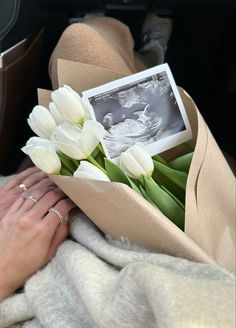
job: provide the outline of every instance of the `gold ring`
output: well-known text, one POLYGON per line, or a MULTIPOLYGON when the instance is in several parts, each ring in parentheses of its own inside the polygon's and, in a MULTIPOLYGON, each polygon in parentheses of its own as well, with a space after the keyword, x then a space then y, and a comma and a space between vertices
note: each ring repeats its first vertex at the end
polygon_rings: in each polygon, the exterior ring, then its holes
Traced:
POLYGON ((18 187, 23 190, 26 191, 27 190, 27 186, 23 183, 21 183, 18 187))
POLYGON ((32 201, 35 203, 37 203, 38 200, 34 197, 28 193, 27 192, 23 192, 22 194, 22 198, 31 200, 32 201))
POLYGON ((56 214, 58 217, 60 221, 60 223, 63 223, 64 220, 66 222, 67 221, 65 216, 56 208, 55 207, 51 207, 48 211, 48 212, 52 212, 56 214))

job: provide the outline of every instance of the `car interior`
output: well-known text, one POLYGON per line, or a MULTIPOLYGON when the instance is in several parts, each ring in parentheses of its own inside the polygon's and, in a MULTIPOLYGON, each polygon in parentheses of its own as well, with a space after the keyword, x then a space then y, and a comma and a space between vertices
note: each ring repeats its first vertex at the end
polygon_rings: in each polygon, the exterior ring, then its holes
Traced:
POLYGON ((169 65, 174 76, 176 83, 187 91, 194 100, 220 147, 228 157, 236 158, 234 118, 236 91, 235 37, 236 29, 236 2, 232 0, 195 0, 189 1, 183 0, 40 0, 0 0, 0 175, 12 174, 17 171, 25 156, 20 149, 32 133, 27 124, 27 118, 32 109, 37 103, 37 88, 53 89, 48 74, 48 62, 52 51, 65 27, 87 15, 99 14, 116 18, 128 25, 135 40, 135 49, 138 50, 140 46, 139 36, 143 20, 147 14, 154 13, 160 16, 173 18, 173 29, 166 55, 166 61, 169 65))

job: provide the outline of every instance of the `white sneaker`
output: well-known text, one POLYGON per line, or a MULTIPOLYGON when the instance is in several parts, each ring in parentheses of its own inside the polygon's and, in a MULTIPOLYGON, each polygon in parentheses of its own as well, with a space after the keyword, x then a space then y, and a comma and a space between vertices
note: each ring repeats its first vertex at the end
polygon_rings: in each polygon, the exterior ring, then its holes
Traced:
POLYGON ((157 52, 158 59, 156 64, 160 64, 164 62, 165 58, 165 54, 167 49, 168 42, 170 38, 172 30, 172 20, 169 18, 160 17, 156 15, 151 14, 145 17, 142 27, 141 32, 141 48, 138 52, 144 53, 150 50, 157 52))

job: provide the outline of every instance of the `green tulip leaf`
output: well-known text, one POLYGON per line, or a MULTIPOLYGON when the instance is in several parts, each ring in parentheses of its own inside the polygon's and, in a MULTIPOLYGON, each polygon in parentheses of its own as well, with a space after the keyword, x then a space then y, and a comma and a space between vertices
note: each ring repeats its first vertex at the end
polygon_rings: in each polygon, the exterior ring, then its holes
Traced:
POLYGON ((161 211, 162 213, 181 229, 184 230, 184 221, 185 213, 184 211, 174 199, 164 190, 152 179, 145 177, 144 178, 144 184, 145 190, 148 196, 156 205, 161 211))
POLYGON ((94 158, 99 165, 104 168, 105 168, 105 164, 104 159, 100 152, 94 157, 94 158))
POLYGON ((138 193, 141 194, 141 193, 138 186, 137 186, 135 182, 134 182, 124 173, 122 169, 121 169, 115 164, 111 161, 106 158, 105 159, 105 166, 107 174, 111 181, 116 182, 124 183, 130 187, 138 193))
POLYGON ((178 198, 183 202, 185 201, 185 193, 187 178, 187 173, 185 172, 179 171, 172 168, 167 165, 166 165, 154 160, 153 162, 154 164, 154 170, 152 176, 157 183, 164 186, 169 190, 178 198))
POLYGON ((184 211, 185 209, 185 205, 172 193, 166 188, 162 185, 161 184, 161 188, 169 194, 178 204, 184 211))
POLYGON ((77 169, 80 163, 80 162, 81 161, 77 160, 71 158, 71 160, 76 168, 77 169))
POLYGON ((64 169, 65 169, 72 174, 77 168, 77 167, 71 159, 68 159, 68 158, 64 153, 60 152, 59 154, 58 152, 58 155, 62 164, 64 169))
POLYGON ((129 179, 130 187, 138 193, 142 195, 142 194, 139 188, 140 188, 140 182, 139 184, 138 180, 133 181, 132 179, 127 176, 128 181, 129 179))
POLYGON ((185 151, 187 153, 193 152, 194 148, 193 147, 189 142, 184 142, 186 143, 181 144, 182 147, 185 151))
POLYGON ((163 164, 167 164, 167 163, 161 156, 157 154, 157 155, 152 156, 152 159, 159 162, 163 164))
POLYGON ((106 158, 105 159, 105 167, 107 174, 111 181, 118 182, 120 182, 128 185, 131 186, 130 182, 128 178, 124 172, 115 164, 111 161, 106 158))
POLYGON ((100 152, 101 151, 97 148, 99 147, 96 147, 91 154, 91 155, 94 159, 100 152))
POLYGON ((182 189, 185 190, 186 186, 187 178, 187 174, 184 172, 176 170, 170 167, 169 166, 156 161, 154 161, 154 167, 157 173, 161 173, 163 175, 167 178, 168 178, 174 183, 182 189))
POLYGON ((140 186, 140 190, 143 197, 150 203, 155 207, 158 207, 156 205, 152 200, 147 194, 145 190, 142 186, 141 184, 140 186))
POLYGON ((72 173, 67 170, 68 169, 62 168, 61 169, 60 174, 66 176, 72 176, 72 173))
POLYGON ((174 169, 177 170, 185 172, 188 172, 189 170, 193 155, 193 152, 190 152, 175 159, 169 162, 168 163, 169 166, 174 169))

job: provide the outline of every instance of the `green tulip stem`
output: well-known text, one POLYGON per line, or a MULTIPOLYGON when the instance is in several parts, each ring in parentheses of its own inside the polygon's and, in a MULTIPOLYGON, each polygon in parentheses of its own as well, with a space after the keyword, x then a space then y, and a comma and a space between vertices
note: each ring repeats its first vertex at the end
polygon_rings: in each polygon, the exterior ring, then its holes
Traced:
POLYGON ((157 183, 151 176, 149 179, 156 184, 157 184, 157 183))
POLYGON ((97 147, 102 154, 104 157, 105 155, 105 153, 103 148, 100 142, 97 147))
POLYGON ((107 175, 107 173, 105 169, 90 155, 87 157, 87 160, 93 164, 98 168, 104 173, 107 175))
POLYGON ((144 182, 145 178, 150 180, 156 184, 158 183, 150 176, 146 176, 144 175, 142 176, 138 179, 138 180, 142 186, 143 187, 145 187, 145 180, 144 182))
POLYGON ((141 176, 138 180, 141 186, 144 187, 144 176, 141 176))

